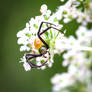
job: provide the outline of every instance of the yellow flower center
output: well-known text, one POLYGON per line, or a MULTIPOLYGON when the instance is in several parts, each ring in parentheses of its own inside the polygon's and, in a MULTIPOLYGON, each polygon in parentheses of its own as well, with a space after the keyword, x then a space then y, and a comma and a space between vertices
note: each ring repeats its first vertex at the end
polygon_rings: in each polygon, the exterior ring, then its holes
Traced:
POLYGON ((41 48, 43 44, 41 40, 39 38, 35 38, 34 43, 35 49, 37 49, 41 48))

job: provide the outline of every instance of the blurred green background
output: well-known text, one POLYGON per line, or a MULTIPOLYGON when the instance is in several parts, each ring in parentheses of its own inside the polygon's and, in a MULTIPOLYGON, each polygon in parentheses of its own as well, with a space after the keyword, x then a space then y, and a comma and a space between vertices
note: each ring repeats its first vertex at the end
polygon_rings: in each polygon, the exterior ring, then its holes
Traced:
MULTIPOLYGON (((54 63, 52 68, 47 68, 46 70, 42 70, 32 69, 31 71, 27 72, 24 70, 22 63, 20 65, 19 61, 21 56, 22 58, 22 54, 19 50, 19 46, 17 43, 17 39, 16 35, 18 31, 23 29, 25 26, 26 22, 28 22, 32 16, 33 17, 40 15, 40 6, 43 4, 47 4, 48 8, 52 10, 54 12, 57 8, 57 6, 61 5, 61 4, 60 0, 0 0, 0 39, 1 41, 0 46, 1 48, 0 53, 0 92, 51 92, 52 88, 52 86, 50 82, 51 77, 52 77, 57 73, 65 72, 66 70, 66 68, 63 68, 61 65, 62 59, 61 61, 61 56, 55 55, 54 60, 55 58, 55 63, 54 63)), ((69 26, 65 25, 66 28, 68 29, 67 34, 68 35, 70 34, 69 30, 72 30, 72 32, 71 34, 75 32, 73 30, 77 29, 78 25, 74 25, 77 23, 73 22, 75 23, 70 23, 69 26), (71 26, 72 24, 73 28, 71 26)))

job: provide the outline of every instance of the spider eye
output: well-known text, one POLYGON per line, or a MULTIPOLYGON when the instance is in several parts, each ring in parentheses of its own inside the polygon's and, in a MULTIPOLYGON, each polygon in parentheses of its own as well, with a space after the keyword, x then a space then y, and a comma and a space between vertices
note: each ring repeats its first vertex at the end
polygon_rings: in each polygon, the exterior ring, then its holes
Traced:
POLYGON ((37 37, 34 41, 35 50, 36 49, 37 49, 41 48, 43 44, 42 41, 38 38, 37 37))

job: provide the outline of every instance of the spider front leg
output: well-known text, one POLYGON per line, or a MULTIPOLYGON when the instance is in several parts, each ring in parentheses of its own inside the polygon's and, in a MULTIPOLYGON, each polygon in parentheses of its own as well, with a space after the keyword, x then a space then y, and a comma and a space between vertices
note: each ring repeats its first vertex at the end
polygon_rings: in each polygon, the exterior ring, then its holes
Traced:
POLYGON ((49 27, 44 30, 42 31, 44 32, 40 32, 41 30, 42 24, 45 23, 50 24, 55 26, 57 26, 53 24, 48 22, 42 22, 40 26, 37 34, 39 38, 43 43, 46 47, 48 50, 49 48, 49 47, 47 43, 42 39, 41 35, 47 31, 52 28, 64 34, 64 32, 59 29, 58 29, 55 27, 49 26, 51 27, 49 27))
POLYGON ((47 31, 52 28, 64 34, 64 32, 59 29, 58 29, 55 27, 49 26, 51 27, 49 27, 39 34, 41 35, 47 31))
MULTIPOLYGON (((41 31, 40 33, 42 25, 44 23, 56 26, 56 25, 48 22, 41 22, 39 29, 37 34, 39 38, 43 43, 46 47, 48 50, 49 48, 49 47, 47 43, 41 38, 41 31)), ((49 27, 45 29, 44 32, 45 32, 51 28, 49 27)), ((42 34, 43 34, 43 33, 42 32, 42 34)))

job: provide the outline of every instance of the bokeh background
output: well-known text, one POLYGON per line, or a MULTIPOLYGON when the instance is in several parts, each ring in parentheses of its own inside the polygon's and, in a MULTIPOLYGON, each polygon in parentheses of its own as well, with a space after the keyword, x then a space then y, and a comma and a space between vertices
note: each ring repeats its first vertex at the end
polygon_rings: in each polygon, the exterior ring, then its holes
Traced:
MULTIPOLYGON (((62 63, 61 56, 55 55, 54 59, 55 61, 52 68, 47 68, 46 70, 42 70, 32 69, 31 71, 27 72, 24 70, 22 63, 20 65, 19 61, 23 54, 19 50, 19 46, 17 43, 17 39, 16 35, 18 31, 23 29, 25 26, 26 22, 28 22, 32 16, 33 17, 40 15, 40 6, 43 4, 47 4, 48 8, 54 12, 58 8, 56 7, 61 5, 61 4, 60 0, 0 0, 0 50, 1 48, 0 53, 0 92, 51 92, 52 90, 52 86, 50 82, 51 76, 52 78, 55 74, 56 73, 66 72, 67 70, 67 69, 61 66, 61 61, 62 63)), ((66 35, 74 34, 75 30, 79 25, 74 21, 65 26, 65 28, 68 30, 66 35), (71 30, 71 34, 70 32, 69 30, 71 30)))

